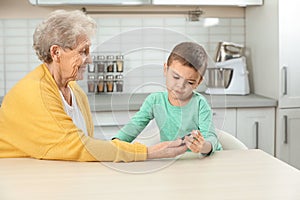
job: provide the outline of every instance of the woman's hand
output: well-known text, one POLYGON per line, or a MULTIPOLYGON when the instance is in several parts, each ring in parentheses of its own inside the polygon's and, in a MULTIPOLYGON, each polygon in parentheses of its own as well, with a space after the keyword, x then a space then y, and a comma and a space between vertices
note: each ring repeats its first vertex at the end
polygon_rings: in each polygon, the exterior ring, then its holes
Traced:
POLYGON ((170 158, 175 157, 187 151, 187 146, 183 144, 182 139, 178 139, 174 141, 170 141, 162 142, 150 147, 148 147, 147 157, 148 159, 165 158, 170 158))
POLYGON ((208 153, 210 152, 212 148, 211 143, 206 141, 199 130, 193 130, 190 135, 186 136, 185 136, 183 141, 190 150, 195 153, 208 153))

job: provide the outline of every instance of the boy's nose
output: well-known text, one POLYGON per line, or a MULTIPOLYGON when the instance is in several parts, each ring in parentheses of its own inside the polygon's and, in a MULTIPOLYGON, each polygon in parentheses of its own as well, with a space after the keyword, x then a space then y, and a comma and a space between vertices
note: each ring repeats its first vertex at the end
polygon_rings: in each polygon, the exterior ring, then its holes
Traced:
POLYGON ((179 79, 181 80, 178 80, 177 86, 180 88, 185 88, 186 82, 184 79, 179 79))

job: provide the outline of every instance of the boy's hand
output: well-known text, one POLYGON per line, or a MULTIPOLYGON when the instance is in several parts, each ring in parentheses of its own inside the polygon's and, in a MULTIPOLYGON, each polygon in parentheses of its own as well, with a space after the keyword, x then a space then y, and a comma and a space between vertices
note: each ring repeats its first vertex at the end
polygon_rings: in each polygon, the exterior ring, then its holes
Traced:
POLYGON ((211 151, 211 147, 212 148, 210 143, 206 141, 199 130, 193 130, 190 135, 184 137, 184 142, 186 145, 192 152, 197 153, 208 153, 211 151))

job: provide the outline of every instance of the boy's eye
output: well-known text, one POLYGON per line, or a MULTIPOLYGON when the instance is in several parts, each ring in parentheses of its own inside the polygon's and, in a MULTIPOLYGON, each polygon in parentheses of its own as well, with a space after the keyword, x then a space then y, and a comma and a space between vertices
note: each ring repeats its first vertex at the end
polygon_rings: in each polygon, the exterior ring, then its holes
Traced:
POLYGON ((173 76, 174 79, 179 79, 179 77, 177 76, 173 76))
POLYGON ((187 82, 191 85, 194 85, 196 83, 194 82, 187 82))

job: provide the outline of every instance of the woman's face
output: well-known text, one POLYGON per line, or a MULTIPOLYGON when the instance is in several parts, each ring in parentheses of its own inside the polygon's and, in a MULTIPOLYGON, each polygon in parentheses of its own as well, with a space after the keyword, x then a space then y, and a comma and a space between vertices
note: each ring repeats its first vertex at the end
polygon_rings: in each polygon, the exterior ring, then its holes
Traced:
POLYGON ((91 63, 92 61, 90 54, 90 41, 88 37, 87 36, 83 36, 78 38, 76 47, 72 49, 62 49, 61 52, 60 59, 60 63, 59 65, 62 78, 68 80, 68 81, 81 80, 84 78, 84 73, 86 70, 87 64, 91 63))
POLYGON ((168 92, 169 99, 171 103, 174 102, 184 102, 190 99, 193 90, 197 88, 200 83, 202 79, 199 73, 193 68, 188 66, 182 65, 179 61, 175 60, 174 60, 170 66, 167 66, 167 64, 165 64, 164 69, 164 73, 166 77, 166 84, 168 92))

